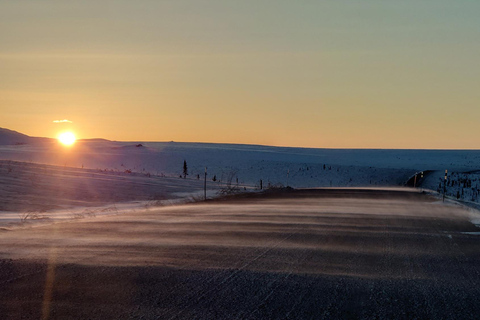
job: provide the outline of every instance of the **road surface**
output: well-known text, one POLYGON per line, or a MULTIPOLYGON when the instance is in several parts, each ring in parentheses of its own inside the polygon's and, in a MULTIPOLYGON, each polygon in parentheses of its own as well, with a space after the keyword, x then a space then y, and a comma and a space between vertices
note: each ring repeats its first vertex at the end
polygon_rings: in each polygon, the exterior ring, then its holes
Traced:
POLYGON ((178 206, 146 209, 129 214, 91 218, 40 226, 0 229, 0 314, 3 319, 305 319, 478 319, 480 312, 480 229, 470 222, 476 213, 455 205, 443 204, 433 197, 409 190, 324 189, 248 196, 221 201, 178 206))

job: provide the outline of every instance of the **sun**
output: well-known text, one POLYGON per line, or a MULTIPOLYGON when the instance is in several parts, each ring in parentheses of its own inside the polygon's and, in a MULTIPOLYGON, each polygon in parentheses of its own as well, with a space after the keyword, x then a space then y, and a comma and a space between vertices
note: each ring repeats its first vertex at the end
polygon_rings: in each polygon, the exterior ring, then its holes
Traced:
POLYGON ((58 137, 58 141, 62 144, 66 146, 70 146, 74 144, 76 140, 75 134, 69 131, 68 132, 64 132, 59 134, 58 137))

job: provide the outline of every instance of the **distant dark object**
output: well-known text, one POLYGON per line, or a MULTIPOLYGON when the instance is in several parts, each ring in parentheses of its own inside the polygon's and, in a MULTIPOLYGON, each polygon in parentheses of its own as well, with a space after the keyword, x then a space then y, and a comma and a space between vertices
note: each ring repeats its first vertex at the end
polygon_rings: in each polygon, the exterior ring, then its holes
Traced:
POLYGON ((212 181, 215 181, 213 182, 217 181, 216 175, 214 175, 214 178, 213 176, 212 181))
POLYGON ((111 147, 111 149, 118 150, 131 150, 133 148, 142 148, 142 150, 145 149, 144 151, 145 151, 149 150, 142 144, 133 144, 131 145, 126 145, 115 147, 111 147))
POLYGON ((129 169, 128 169, 123 172, 130 174, 133 172, 129 169))
POLYGON ((183 169, 183 175, 185 180, 186 178, 186 177, 188 174, 188 169, 187 165, 186 160, 184 160, 183 169))

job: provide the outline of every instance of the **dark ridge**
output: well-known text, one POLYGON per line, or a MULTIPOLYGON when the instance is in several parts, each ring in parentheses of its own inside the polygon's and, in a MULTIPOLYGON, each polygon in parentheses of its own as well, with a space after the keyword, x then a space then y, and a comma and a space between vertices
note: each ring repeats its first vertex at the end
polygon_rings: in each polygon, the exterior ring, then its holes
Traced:
POLYGON ((420 191, 406 189, 379 189, 357 188, 326 188, 304 189, 296 189, 289 187, 284 187, 282 188, 273 188, 258 192, 245 192, 223 196, 212 199, 208 199, 207 202, 230 201, 238 201, 256 199, 271 199, 294 198, 308 198, 312 197, 323 198, 354 198, 377 199, 390 199, 394 198, 399 199, 406 199, 419 200, 434 201, 435 199, 429 196, 424 192, 420 191))
POLYGON ((27 144, 32 141, 30 136, 11 130, 3 128, 0 128, 0 145, 18 145, 27 144))

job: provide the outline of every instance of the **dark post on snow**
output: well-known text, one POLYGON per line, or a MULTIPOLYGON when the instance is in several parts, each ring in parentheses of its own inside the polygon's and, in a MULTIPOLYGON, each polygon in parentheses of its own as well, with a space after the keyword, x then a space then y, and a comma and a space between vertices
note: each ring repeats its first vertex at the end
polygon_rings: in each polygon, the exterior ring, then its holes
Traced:
POLYGON ((204 182, 204 200, 206 201, 207 198, 206 193, 206 185, 207 171, 207 167, 205 167, 205 171, 204 182))
POLYGON ((445 170, 444 186, 443 191, 443 202, 445 201, 446 187, 447 180, 447 176, 448 170, 445 170))

